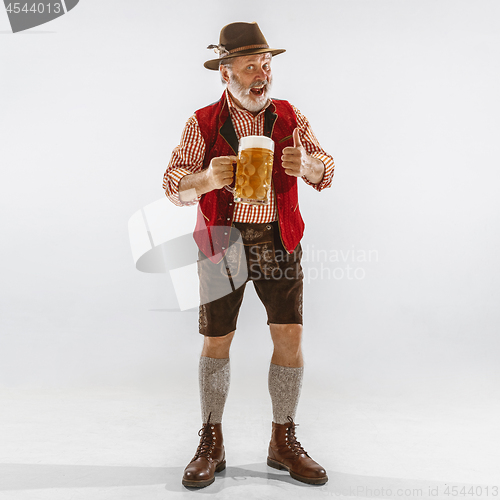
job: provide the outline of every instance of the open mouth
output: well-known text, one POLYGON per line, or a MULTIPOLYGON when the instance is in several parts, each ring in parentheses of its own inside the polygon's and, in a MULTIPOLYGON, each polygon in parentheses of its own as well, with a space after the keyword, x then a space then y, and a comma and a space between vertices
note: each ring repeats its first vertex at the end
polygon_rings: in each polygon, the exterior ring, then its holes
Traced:
POLYGON ((250 89, 251 93, 257 96, 262 96, 264 92, 265 86, 260 86, 262 87, 255 87, 250 89))

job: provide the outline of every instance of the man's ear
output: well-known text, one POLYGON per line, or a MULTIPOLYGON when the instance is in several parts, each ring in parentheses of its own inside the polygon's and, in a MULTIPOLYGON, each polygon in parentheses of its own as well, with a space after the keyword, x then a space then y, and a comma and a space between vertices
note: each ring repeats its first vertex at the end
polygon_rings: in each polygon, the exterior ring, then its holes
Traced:
POLYGON ((219 68, 221 75, 222 79, 227 83, 229 83, 230 80, 228 68, 220 64, 219 68))

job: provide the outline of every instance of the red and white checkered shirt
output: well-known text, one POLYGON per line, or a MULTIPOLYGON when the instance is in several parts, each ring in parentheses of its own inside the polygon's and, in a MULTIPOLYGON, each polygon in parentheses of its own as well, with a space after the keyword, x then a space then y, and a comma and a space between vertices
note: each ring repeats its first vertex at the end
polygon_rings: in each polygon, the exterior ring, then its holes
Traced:
MULTIPOLYGON (((196 204, 200 199, 189 202, 182 202, 179 197, 178 188, 179 181, 183 176, 201 171, 205 154, 206 148, 195 113, 187 122, 183 131, 180 144, 173 150, 171 159, 163 178, 163 187, 168 198, 177 206, 196 204)), ((325 166, 325 171, 322 181, 316 186, 303 177, 302 178, 305 182, 319 191, 331 186, 334 170, 334 159, 322 149, 312 130, 306 117, 296 108, 292 106, 296 115, 299 134, 302 144, 309 155, 322 161, 325 166)), ((264 135, 264 108, 255 117, 248 111, 236 106, 231 98, 230 93, 226 93, 232 123, 238 139, 251 135, 264 135)), ((235 203, 233 222, 258 223, 264 223, 277 220, 276 202, 273 188, 271 183, 272 194, 268 205, 253 205, 242 203, 235 203)))

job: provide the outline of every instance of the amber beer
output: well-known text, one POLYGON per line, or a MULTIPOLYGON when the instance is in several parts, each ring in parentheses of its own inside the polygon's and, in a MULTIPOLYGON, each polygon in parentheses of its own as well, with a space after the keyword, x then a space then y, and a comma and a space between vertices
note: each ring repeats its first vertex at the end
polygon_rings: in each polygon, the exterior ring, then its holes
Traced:
POLYGON ((268 137, 262 136, 248 136, 240 139, 239 146, 239 151, 236 172, 236 181, 234 191, 234 201, 249 204, 268 204, 272 173, 274 153, 274 141, 268 137))

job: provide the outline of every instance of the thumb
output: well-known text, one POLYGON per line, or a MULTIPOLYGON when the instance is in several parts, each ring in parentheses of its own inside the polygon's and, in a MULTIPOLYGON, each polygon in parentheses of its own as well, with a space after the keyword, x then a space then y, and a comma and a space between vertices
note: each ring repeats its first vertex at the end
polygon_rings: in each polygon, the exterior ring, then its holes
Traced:
POLYGON ((302 145, 299 134, 299 129, 297 128, 295 128, 293 132, 293 139, 294 145, 293 147, 297 148, 302 147, 302 145))

